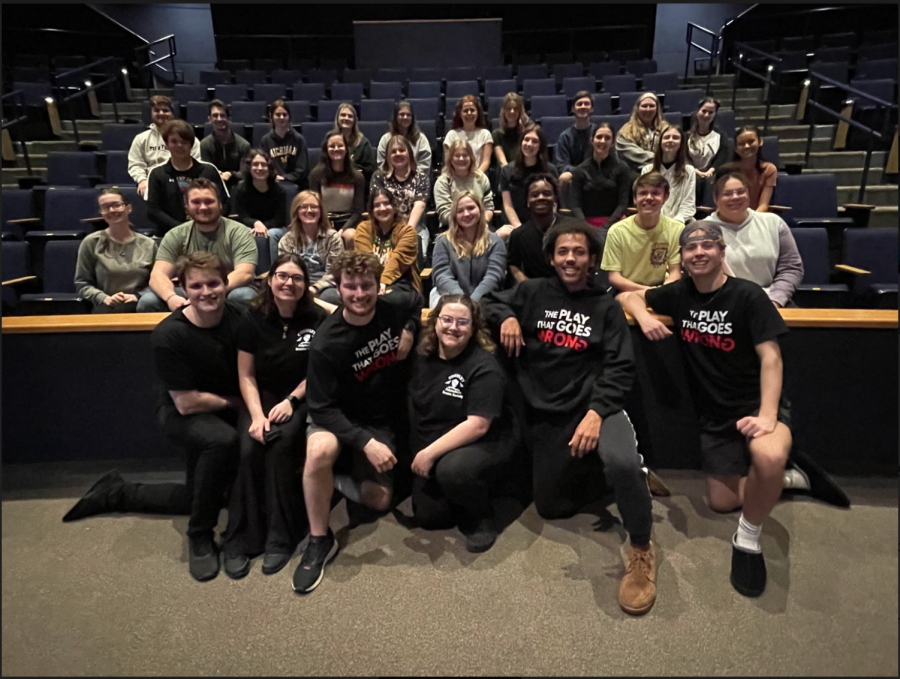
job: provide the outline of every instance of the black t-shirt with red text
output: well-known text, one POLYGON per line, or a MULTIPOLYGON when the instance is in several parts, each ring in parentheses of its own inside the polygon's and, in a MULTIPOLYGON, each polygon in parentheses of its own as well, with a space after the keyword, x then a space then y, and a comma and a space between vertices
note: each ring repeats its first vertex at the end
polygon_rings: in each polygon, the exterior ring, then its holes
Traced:
POLYGON ((673 317, 673 333, 678 337, 685 355, 695 403, 700 415, 718 420, 746 417, 760 407, 760 362, 755 346, 788 333, 786 324, 764 290, 753 282, 729 276, 722 287, 711 293, 699 293, 690 277, 685 277, 674 283, 645 291, 647 305, 658 314, 673 317))
POLYGON ((389 427, 406 414, 406 365, 398 360, 397 352, 403 329, 409 322, 414 330, 418 329, 421 306, 421 295, 395 290, 377 298, 375 316, 366 326, 353 326, 343 318, 343 309, 339 308, 320 325, 310 346, 307 380, 307 397, 310 415, 314 423, 334 434, 341 443, 361 448, 373 437, 366 427, 389 427))

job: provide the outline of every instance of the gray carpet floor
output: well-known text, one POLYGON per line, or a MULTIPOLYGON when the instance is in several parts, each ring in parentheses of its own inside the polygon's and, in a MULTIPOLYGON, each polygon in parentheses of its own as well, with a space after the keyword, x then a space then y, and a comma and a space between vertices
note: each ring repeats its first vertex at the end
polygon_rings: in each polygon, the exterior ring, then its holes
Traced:
MULTIPOLYGON (((781 501, 764 527, 762 542, 769 569, 769 588, 759 600, 740 597, 729 584, 730 541, 738 515, 718 516, 704 506, 702 475, 690 472, 663 472, 673 497, 653 500, 654 536, 658 551, 658 601, 644 618, 627 617, 616 605, 625 534, 619 523, 603 533, 594 529, 595 516, 583 514, 567 521, 543 521, 530 506, 520 513, 510 502, 500 508, 509 522, 493 549, 482 555, 468 554, 458 532, 409 529, 395 514, 349 530, 343 501, 335 510, 332 523, 343 547, 318 589, 306 597, 293 594, 289 582, 299 555, 279 575, 262 576, 258 561, 246 579, 231 582, 224 574, 204 585, 191 580, 187 567, 186 517, 103 516, 63 525, 61 517, 109 464, 4 466, 2 514, 2 675, 635 675, 898 675, 898 485, 896 479, 839 479, 855 505, 843 511, 800 496, 781 501)), ((126 479, 148 481, 177 479, 178 461, 125 464, 126 479)), ((409 500, 398 509, 409 514, 409 500)))

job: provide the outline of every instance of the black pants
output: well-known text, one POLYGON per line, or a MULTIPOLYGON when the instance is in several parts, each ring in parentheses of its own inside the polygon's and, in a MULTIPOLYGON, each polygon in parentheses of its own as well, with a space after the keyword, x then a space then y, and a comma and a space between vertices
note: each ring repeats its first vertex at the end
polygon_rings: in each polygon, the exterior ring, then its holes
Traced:
POLYGON ((634 431, 624 410, 604 418, 601 426, 597 454, 589 453, 580 458, 571 455, 568 444, 584 414, 580 414, 568 421, 531 414, 529 421, 529 439, 532 445, 533 465, 534 500, 537 511, 542 517, 551 519, 571 517, 591 501, 599 499, 611 487, 615 494, 616 503, 632 542, 641 546, 649 541, 652 525, 651 499, 642 458, 637 451, 634 431))
MULTIPOLYGON (((281 436, 267 445, 261 444, 249 435, 251 419, 249 411, 243 411, 238 421, 240 436, 240 461, 228 508, 228 524, 223 541, 226 552, 254 556, 264 552, 291 554, 308 531, 304 499, 300 474, 305 460, 307 406, 304 401, 286 423, 271 425, 272 430, 282 430, 281 436)), ((260 398, 265 415, 280 399, 263 391, 260 398)))
POLYGON ((183 416, 179 414, 173 404, 158 409, 158 420, 168 439, 186 450, 186 483, 126 484, 118 503, 119 511, 155 514, 190 514, 187 532, 189 538, 213 536, 225 495, 233 480, 239 455, 239 438, 235 427, 237 416, 232 410, 183 416))
POLYGON ((492 516, 491 491, 499 472, 507 466, 518 443, 517 429, 503 427, 502 435, 490 441, 477 441, 446 453, 435 464, 428 479, 418 476, 413 479, 412 498, 413 513, 422 527, 437 529, 468 525, 492 516))

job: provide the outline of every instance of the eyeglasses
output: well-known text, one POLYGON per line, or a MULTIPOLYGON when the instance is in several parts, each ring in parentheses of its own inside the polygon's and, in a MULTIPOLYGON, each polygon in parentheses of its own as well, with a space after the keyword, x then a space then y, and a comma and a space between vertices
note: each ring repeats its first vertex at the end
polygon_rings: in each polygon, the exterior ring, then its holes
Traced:
POLYGON ((118 211, 124 209, 126 203, 120 202, 115 202, 113 203, 109 203, 99 208, 100 214, 104 214, 108 213, 112 211, 118 211))
POLYGON ((345 146, 341 145, 331 145, 327 146, 327 151, 336 151, 341 150, 341 151, 345 150, 345 146))
POLYGON ((303 275, 299 274, 290 275, 285 272, 278 271, 273 275, 278 281, 283 283, 291 280, 295 285, 299 285, 305 283, 305 279, 303 275))
POLYGON ((463 330, 471 326, 471 320, 462 318, 456 319, 452 317, 448 316, 439 316, 439 320, 440 320, 442 324, 448 327, 452 327, 455 325, 459 328, 463 330))
POLYGON ((298 211, 318 212, 320 209, 318 205, 308 205, 302 204, 298 207, 298 211))
POLYGON ((746 188, 744 188, 731 191, 723 191, 721 195, 724 198, 743 197, 748 195, 748 191, 746 188))

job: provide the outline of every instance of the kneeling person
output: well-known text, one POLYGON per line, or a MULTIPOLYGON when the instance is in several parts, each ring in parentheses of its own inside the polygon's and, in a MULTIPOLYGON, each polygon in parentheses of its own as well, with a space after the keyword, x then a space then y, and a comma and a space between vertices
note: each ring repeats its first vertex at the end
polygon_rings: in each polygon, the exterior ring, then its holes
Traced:
POLYGON ((421 295, 397 289, 379 296, 381 265, 375 254, 345 250, 335 261, 332 270, 343 305, 320 326, 310 347, 307 396, 310 417, 307 432, 307 455, 303 473, 303 486, 310 527, 310 541, 292 578, 295 591, 303 593, 312 591, 322 579, 325 565, 336 556, 339 547, 329 526, 331 498, 335 487, 333 468, 343 450, 353 457, 353 480, 343 477, 338 480, 339 489, 346 498, 382 512, 389 507, 392 493, 392 469, 397 461, 396 429, 406 415, 404 368, 400 363, 409 353, 418 327, 422 304, 421 295))
POLYGON ((598 264, 601 247, 595 227, 569 219, 550 228, 544 241, 544 253, 556 272, 552 278, 529 279, 507 291, 490 293, 485 297, 487 317, 500 328, 501 343, 510 355, 518 357, 513 366, 528 408, 528 438, 532 443, 535 506, 544 518, 560 518, 575 515, 585 504, 600 497, 605 481, 611 485, 631 543, 629 561, 619 594, 619 605, 631 615, 648 612, 656 600, 655 552, 650 540, 652 526, 651 501, 646 472, 636 448, 634 429, 623 409, 635 372, 629 331, 622 309, 603 289, 592 285, 593 270, 598 264))

